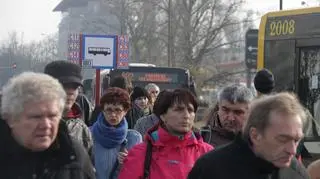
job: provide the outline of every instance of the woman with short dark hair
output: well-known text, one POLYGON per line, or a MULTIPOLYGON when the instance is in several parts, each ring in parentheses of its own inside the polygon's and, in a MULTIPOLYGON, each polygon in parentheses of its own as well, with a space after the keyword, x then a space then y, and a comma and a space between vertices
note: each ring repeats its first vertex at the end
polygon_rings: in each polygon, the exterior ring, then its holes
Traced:
POLYGON ((129 153, 120 172, 119 179, 129 179, 150 178, 155 179, 186 178, 194 163, 199 157, 212 149, 212 146, 204 142, 199 134, 192 131, 196 112, 198 105, 195 97, 188 90, 182 89, 174 89, 176 90, 166 92, 160 96, 158 106, 153 112, 156 116, 160 118, 159 124, 149 130, 146 135, 145 142, 132 148, 129 153))

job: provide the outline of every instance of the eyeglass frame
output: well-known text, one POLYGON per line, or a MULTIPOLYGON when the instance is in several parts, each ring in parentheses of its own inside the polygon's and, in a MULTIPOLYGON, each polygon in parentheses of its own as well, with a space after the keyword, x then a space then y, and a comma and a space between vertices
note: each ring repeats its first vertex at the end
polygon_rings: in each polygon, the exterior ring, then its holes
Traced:
POLYGON ((125 111, 126 110, 119 108, 112 108, 108 107, 105 109, 103 109, 103 112, 106 114, 111 114, 113 113, 118 114, 122 114, 120 113, 125 111))

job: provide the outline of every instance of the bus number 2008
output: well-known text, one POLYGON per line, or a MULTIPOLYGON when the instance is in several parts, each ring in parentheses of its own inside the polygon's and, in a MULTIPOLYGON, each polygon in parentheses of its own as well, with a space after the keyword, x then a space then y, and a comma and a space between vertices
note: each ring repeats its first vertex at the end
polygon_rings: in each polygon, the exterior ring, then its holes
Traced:
POLYGON ((290 35, 294 34, 295 30, 295 21, 293 20, 285 20, 281 21, 281 20, 279 21, 272 21, 270 24, 270 36, 277 36, 286 35, 290 35))

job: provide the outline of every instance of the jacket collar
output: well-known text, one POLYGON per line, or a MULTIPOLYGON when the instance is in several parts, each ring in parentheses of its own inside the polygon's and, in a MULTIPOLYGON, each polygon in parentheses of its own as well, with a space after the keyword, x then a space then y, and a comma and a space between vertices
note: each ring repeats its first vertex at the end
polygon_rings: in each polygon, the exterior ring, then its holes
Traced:
POLYGON ((72 160, 75 158, 75 153, 70 136, 68 134, 67 128, 64 122, 62 121, 60 122, 59 127, 58 133, 56 139, 48 149, 44 151, 40 152, 32 152, 32 151, 25 148, 18 144, 12 136, 11 131, 9 127, 4 120, 0 120, 0 131, 1 129, 0 144, 2 146, 7 146, 5 147, 0 147, 0 161, 7 158, 8 159, 16 157, 27 156, 46 156, 55 157, 55 156, 59 157, 60 161, 68 162, 72 158, 72 160), (69 157, 73 155, 74 157, 69 157))
POLYGON ((175 136, 167 132, 164 128, 159 125, 154 126, 156 127, 151 128, 148 132, 145 139, 151 141, 154 146, 169 146, 167 145, 174 146, 185 146, 198 144, 199 142, 203 142, 203 141, 199 134, 192 131, 189 132, 182 136, 175 136))
POLYGON ((72 119, 81 118, 82 116, 82 110, 80 106, 76 103, 74 103, 74 104, 69 111, 65 114, 64 119, 72 119))
POLYGON ((231 141, 235 139, 236 135, 235 133, 227 130, 222 127, 219 117, 217 112, 215 112, 213 120, 209 123, 209 127, 210 126, 212 131, 215 132, 215 133, 223 138, 227 139, 231 141))
POLYGON ((276 167, 270 162, 265 160, 260 157, 256 156, 256 154, 252 151, 252 147, 251 146, 248 142, 244 141, 241 134, 238 134, 235 139, 234 142, 238 147, 239 152, 241 153, 243 158, 245 158, 248 165, 257 169, 260 173, 269 174, 270 174, 279 170, 280 169, 276 167))

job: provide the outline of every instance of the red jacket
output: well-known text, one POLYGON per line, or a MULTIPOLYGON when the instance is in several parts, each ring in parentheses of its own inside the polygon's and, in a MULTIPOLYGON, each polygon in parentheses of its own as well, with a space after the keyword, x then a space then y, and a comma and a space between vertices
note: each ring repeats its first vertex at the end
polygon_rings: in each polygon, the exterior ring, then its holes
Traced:
MULTIPOLYGON (((182 179, 187 178, 189 172, 192 168, 196 160, 202 155, 213 149, 212 146, 204 142, 200 136, 192 132, 187 133, 183 138, 175 136, 170 135, 167 131, 160 127, 149 131, 146 136, 146 140, 150 140, 153 146, 152 151, 152 156, 150 168, 150 174, 149 178, 154 179, 182 179)), ((134 146, 130 151, 125 161, 120 172, 119 179, 139 179, 143 177, 144 163, 145 156, 147 147, 146 142, 134 146)))

